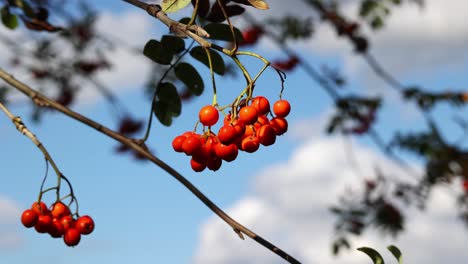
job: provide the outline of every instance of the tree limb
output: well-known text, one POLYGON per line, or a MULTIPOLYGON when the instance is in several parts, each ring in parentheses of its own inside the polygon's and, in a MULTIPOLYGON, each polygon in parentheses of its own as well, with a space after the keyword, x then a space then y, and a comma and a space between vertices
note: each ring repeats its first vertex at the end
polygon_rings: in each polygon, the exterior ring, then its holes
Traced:
POLYGON ((298 264, 300 262, 281 249, 242 225, 232 218, 222 210, 182 175, 166 163, 155 156, 148 150, 144 144, 137 140, 131 139, 121 134, 110 129, 99 123, 68 108, 60 104, 18 80, 11 75, 0 68, 0 78, 13 87, 29 97, 32 101, 40 106, 52 108, 73 119, 88 126, 128 147, 155 164, 181 183, 211 210, 230 226, 238 234, 244 234, 257 242, 277 255, 281 257, 290 263, 298 264))

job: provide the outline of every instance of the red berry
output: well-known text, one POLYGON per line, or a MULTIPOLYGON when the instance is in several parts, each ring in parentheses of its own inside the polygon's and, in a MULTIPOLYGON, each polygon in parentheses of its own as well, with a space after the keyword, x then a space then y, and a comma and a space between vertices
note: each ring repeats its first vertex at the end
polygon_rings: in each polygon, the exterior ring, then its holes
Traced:
POLYGON ((238 149, 236 145, 235 144, 225 145, 221 143, 217 143, 214 149, 217 157, 218 157, 228 162, 230 162, 236 159, 238 155, 238 149))
POLYGON ((202 147, 202 143, 199 135, 194 135, 187 137, 185 141, 183 142, 182 147, 183 151, 188 155, 190 156, 196 153, 202 147))
POLYGON ((54 238, 58 238, 62 237, 64 233, 64 229, 59 219, 55 218, 53 218, 52 222, 48 231, 49 234, 54 238))
POLYGON ((468 180, 463 180, 462 184, 464 191, 468 193, 468 180))
POLYGON ((206 126, 211 126, 217 123, 217 122, 219 118, 219 113, 217 109, 213 106, 211 105, 207 105, 203 107, 202 107, 199 113, 199 119, 202 124, 206 126))
POLYGON ((207 166, 209 170, 216 171, 220 168, 222 164, 222 160, 219 158, 214 158, 207 161, 207 166))
POLYGON ((260 143, 265 146, 268 146, 274 144, 276 140, 276 133, 272 126, 268 125, 264 125, 258 129, 256 134, 258 138, 260 143))
POLYGON ((230 125, 228 125, 220 128, 217 135, 220 142, 227 145, 233 143, 236 137, 237 137, 237 133, 236 128, 230 125))
POLYGON ((66 245, 72 247, 78 245, 80 241, 81 237, 81 235, 79 231, 75 228, 71 228, 67 230, 64 235, 64 241, 66 245))
POLYGON ((68 216, 63 217, 60 219, 60 223, 62 224, 64 231, 68 231, 67 230, 74 227, 75 223, 75 221, 71 215, 66 215, 68 216))
POLYGON ((284 134, 287 130, 288 128, 288 124, 286 120, 286 119, 279 117, 275 117, 270 121, 270 125, 275 131, 276 135, 280 135, 284 134))
POLYGON ((241 149, 246 152, 251 153, 252 153, 258 150, 260 145, 258 138, 253 136, 248 136, 244 138, 241 143, 241 149))
POLYGON ((35 226, 34 226, 37 232, 40 233, 47 233, 49 230, 52 224, 52 217, 49 215, 39 215, 38 220, 35 226))
POLYGON ((58 219, 62 218, 62 217, 70 214, 70 210, 67 205, 66 205, 61 202, 56 202, 52 207, 51 214, 53 218, 58 218, 58 219))
POLYGON ((93 219, 89 216, 85 215, 78 218, 75 223, 75 228, 83 235, 87 235, 94 231, 95 225, 93 219))
POLYGON ((244 133, 244 136, 251 136, 255 134, 255 126, 253 125, 247 125, 244 133))
POLYGON ((40 203, 36 202, 35 202, 32 204, 31 209, 35 211, 38 215, 48 214, 49 212, 49 211, 46 204, 45 203, 41 201, 40 203))
POLYGON ((236 129, 236 133, 238 137, 244 135, 246 128, 245 124, 241 121, 239 120, 235 120, 232 122, 232 126, 236 129))
POLYGON ((238 114, 239 114, 239 120, 243 122, 243 123, 247 125, 252 124, 256 122, 258 118, 258 113, 255 107, 251 106, 245 106, 241 108, 238 114))
POLYGON ((176 137, 175 137, 173 141, 172 140, 172 145, 173 149, 177 152, 183 152, 182 144, 183 144, 187 137, 181 135, 176 137))
POLYGON ((22 223, 25 227, 30 228, 36 225, 37 222, 39 217, 39 214, 35 211, 31 209, 27 209, 22 213, 21 220, 22 223))
POLYGON ((201 172, 206 169, 206 164, 197 161, 192 158, 190 161, 191 167, 193 171, 197 172, 201 172))
POLYGON ((276 102, 275 103, 273 107, 273 111, 277 117, 282 117, 282 118, 286 117, 289 113, 291 109, 291 107, 288 101, 286 100, 280 100, 276 102))
POLYGON ((260 115, 257 120, 256 124, 265 125, 269 124, 269 120, 270 121, 267 116, 263 115, 260 115))
POLYGON ((256 97, 255 97, 252 102, 252 106, 255 107, 258 113, 258 115, 263 115, 267 114, 270 110, 270 106, 269 101, 266 97, 260 96, 256 97))

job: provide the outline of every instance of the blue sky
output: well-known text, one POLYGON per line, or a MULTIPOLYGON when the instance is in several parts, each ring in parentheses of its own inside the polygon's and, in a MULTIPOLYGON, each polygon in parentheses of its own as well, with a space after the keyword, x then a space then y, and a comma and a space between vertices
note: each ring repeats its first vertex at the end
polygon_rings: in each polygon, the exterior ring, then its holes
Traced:
MULTIPOLYGON (((137 161, 128 156, 114 154, 115 143, 91 129, 52 112, 37 126, 27 119, 29 107, 12 107, 12 111, 21 116, 50 152, 65 175, 71 180, 80 203, 80 213, 92 215, 96 222, 96 230, 92 235, 84 237, 77 248, 68 248, 61 242, 22 227, 19 221, 19 214, 36 199, 45 166, 40 152, 29 140, 17 132, 6 117, 0 117, 0 135, 2 139, 0 201, 0 263, 104 263, 281 263, 275 256, 249 240, 241 241, 229 227, 216 219, 208 209, 178 183, 160 169, 150 164, 137 161), (255 257, 256 261, 248 260, 245 256, 255 257)), ((205 172, 197 175, 189 169, 188 158, 172 151, 170 144, 173 137, 193 127, 200 107, 211 102, 210 85, 204 95, 184 104, 182 116, 169 128, 155 124, 148 144, 157 154, 189 179, 220 206, 273 242, 296 255, 306 263, 362 263, 366 258, 355 251, 335 260, 328 255, 334 218, 326 211, 346 186, 358 186, 361 178, 353 174, 343 150, 343 139, 323 137, 324 121, 330 113, 330 100, 304 72, 298 70, 288 75, 284 96, 293 106, 288 134, 279 138, 275 145, 252 154, 241 153, 236 162, 225 164, 218 173, 205 172)), ((450 0, 451 5, 443 5, 434 0, 428 1, 426 11, 407 6, 390 19, 387 28, 373 37, 374 52, 404 83, 417 83, 435 89, 450 87, 466 87, 467 52, 463 47, 468 30, 464 25, 462 8, 468 5, 462 0, 450 0)), ((452 257, 450 263, 459 263, 468 256, 464 249, 468 239, 461 223, 457 222, 452 199, 445 189, 436 191, 427 214, 411 211, 412 219, 408 224, 410 231, 399 240, 381 239, 372 231, 356 241, 360 245, 373 245, 382 248, 389 243, 397 243, 407 250, 409 263, 428 263, 424 251, 433 250, 436 260, 452 257), (443 229, 454 244, 446 248, 430 241, 429 231, 443 229), (413 244, 423 245, 423 250, 413 244)), ((347 41, 336 39, 328 26, 318 26, 316 39, 293 46, 312 65, 326 64, 340 67, 350 80, 350 89, 384 95, 389 101, 378 124, 378 129, 387 139, 395 128, 416 129, 422 125, 417 112, 408 105, 399 103, 396 97, 383 83, 376 79, 358 56, 353 55, 347 41)), ((148 59, 117 50, 114 57, 117 71, 100 76, 119 96, 135 116, 145 120, 150 106, 141 88, 147 76, 148 59)), ((143 46, 149 38, 158 38, 167 31, 142 12, 120 1, 97 1, 104 14, 99 26, 104 29, 111 24, 116 30, 112 32, 132 45, 143 46)), ((398 172, 398 168, 365 139, 352 142, 363 174, 372 177, 373 163, 389 171, 398 172)), ((112 128, 117 126, 109 111, 109 106, 98 96, 87 89, 83 98, 85 102, 73 108, 112 128)), ((218 94, 221 104, 231 102, 244 86, 240 80, 218 78, 218 94)), ((256 92, 275 101, 280 85, 275 75, 269 70, 258 82, 256 92)), ((271 59, 284 56, 268 41, 264 40, 253 50, 271 59)), ((271 1, 272 14, 280 13, 289 7, 277 1, 271 1)), ((449 136, 457 136, 456 128, 449 122, 442 122, 449 136)), ((296 0, 290 12, 301 10, 300 15, 307 15, 308 11, 296 0)), ((436 112, 446 120, 451 117, 443 107, 436 112)), ((200 67, 202 74, 208 78, 208 71, 200 67)), ((460 109, 460 115, 466 115, 466 109, 460 109)), ((9 70, 1 58, 0 65, 9 70)), ((248 63, 252 69, 259 65, 248 63)), ((351 11, 354 2, 348 1, 351 11)))

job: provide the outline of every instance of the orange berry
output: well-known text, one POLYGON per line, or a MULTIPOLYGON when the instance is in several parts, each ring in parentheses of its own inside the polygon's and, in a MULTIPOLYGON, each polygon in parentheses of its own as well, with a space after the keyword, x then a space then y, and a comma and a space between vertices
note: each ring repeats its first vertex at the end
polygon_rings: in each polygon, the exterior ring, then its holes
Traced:
POLYGON ((70 210, 67 205, 66 205, 59 201, 60 202, 56 202, 52 207, 51 214, 53 218, 60 218, 62 217, 70 214, 70 210))
POLYGON ((251 105, 257 109, 258 115, 263 115, 267 114, 270 110, 270 106, 269 102, 267 98, 262 96, 257 96, 259 97, 255 97, 252 101, 252 103, 251 105))
POLYGON ((219 131, 218 130, 218 135, 217 135, 220 142, 227 145, 233 142, 235 139, 237 135, 237 131, 236 131, 235 127, 234 127, 230 125, 225 126, 221 127, 219 131))
POLYGON ((225 145, 221 143, 217 143, 214 149, 217 157, 218 157, 226 161, 230 162, 236 159, 238 155, 238 149, 236 145, 235 144, 225 145))
POLYGON ((282 118, 286 117, 289 113, 291 109, 291 107, 288 101, 286 100, 280 100, 276 102, 275 103, 273 107, 273 111, 277 117, 282 117, 282 118))
POLYGON ((251 106, 245 106, 241 108, 238 114, 239 116, 239 120, 243 122, 243 123, 247 125, 252 124, 256 122, 258 118, 258 113, 255 107, 251 106))
POLYGON ((264 125, 258 129, 256 134, 258 138, 260 143, 265 146, 268 146, 274 144, 276 140, 276 133, 272 126, 268 125, 264 125))
POLYGON ((275 117, 270 121, 270 125, 275 131, 276 135, 280 135, 284 134, 287 130, 288 128, 288 124, 286 120, 286 119, 279 117, 275 117))
POLYGON ((258 150, 260 145, 258 138, 253 136, 246 136, 248 137, 244 137, 241 143, 241 149, 246 152, 251 153, 252 153, 258 150))
POLYGON ((206 126, 211 126, 217 123, 217 122, 219 118, 219 113, 217 109, 213 106, 211 105, 207 105, 203 107, 202 107, 199 113, 199 119, 202 124, 206 126))

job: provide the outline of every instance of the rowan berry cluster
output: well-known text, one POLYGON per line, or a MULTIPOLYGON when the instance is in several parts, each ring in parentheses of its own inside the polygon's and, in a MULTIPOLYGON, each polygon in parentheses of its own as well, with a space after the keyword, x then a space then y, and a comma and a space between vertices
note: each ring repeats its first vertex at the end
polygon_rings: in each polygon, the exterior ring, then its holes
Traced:
POLYGON ((34 202, 31 207, 23 212, 21 217, 21 221, 24 226, 28 228, 34 227, 38 233, 47 233, 54 238, 63 238, 65 245, 73 247, 78 245, 81 239, 81 235, 87 235, 93 232, 95 225, 93 219, 89 216, 86 215, 75 218, 71 213, 69 207, 60 201, 53 204, 50 209, 49 209, 45 203, 41 201, 42 202, 34 202))
POLYGON ((209 105, 202 107, 199 113, 199 122, 209 129, 200 134, 190 131, 184 133, 174 138, 172 145, 176 152, 182 152, 191 157, 190 163, 193 170, 197 172, 201 172, 207 168, 213 171, 218 170, 221 166, 223 161, 230 162, 236 159, 240 150, 248 153, 252 153, 258 150, 260 145, 269 146, 275 143, 276 137, 285 133, 288 128, 288 123, 285 118, 289 113, 291 108, 288 100, 278 100, 273 106, 273 110, 274 116, 271 112, 269 100, 265 97, 259 96, 249 100, 251 104, 245 104, 234 109, 229 114, 225 116, 223 123, 217 134, 211 132, 211 127, 217 123, 219 119, 219 111, 215 106, 209 105))

